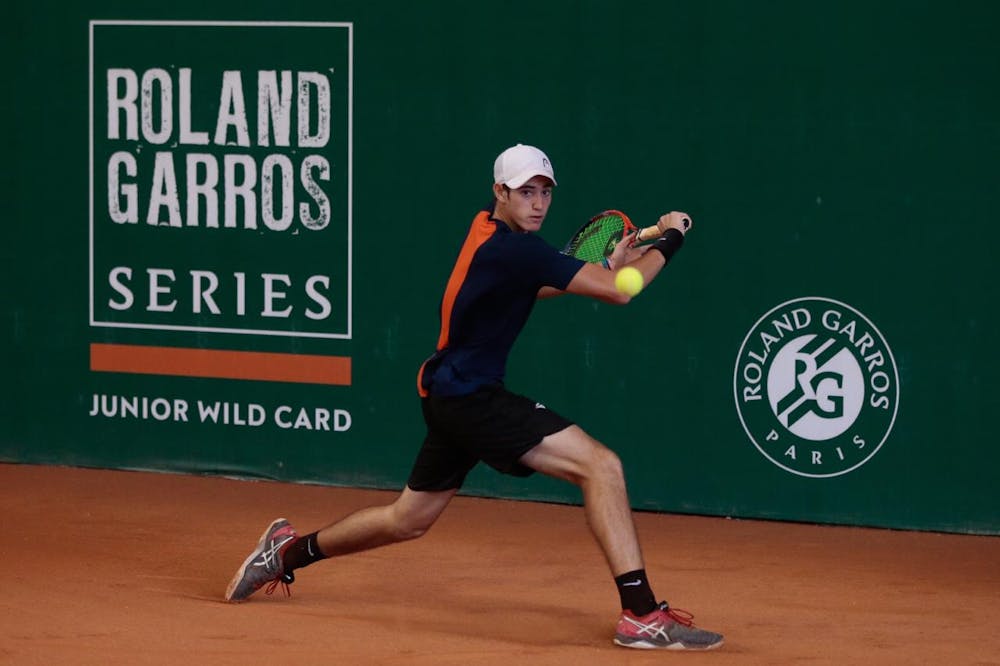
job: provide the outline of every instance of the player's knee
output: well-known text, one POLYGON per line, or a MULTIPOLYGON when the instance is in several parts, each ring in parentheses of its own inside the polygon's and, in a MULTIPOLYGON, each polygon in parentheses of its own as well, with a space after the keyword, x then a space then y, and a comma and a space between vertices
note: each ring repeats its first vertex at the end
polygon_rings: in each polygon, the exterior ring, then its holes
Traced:
POLYGON ((602 445, 598 445, 593 452, 589 475, 593 478, 599 479, 606 483, 613 483, 618 484, 624 482, 624 469, 620 458, 614 451, 602 445))
POLYGON ((399 524, 396 526, 395 535, 398 541, 404 541, 416 539, 422 537, 430 528, 429 524, 408 523, 406 524, 399 524))
POLYGON ((404 541, 416 539, 426 534, 434 522, 433 518, 417 514, 397 513, 393 522, 393 536, 398 541, 404 541))
POLYGON ((604 467, 607 474, 617 481, 624 481, 624 470, 622 462, 619 456, 614 452, 609 449, 606 449, 607 452, 605 458, 604 467))

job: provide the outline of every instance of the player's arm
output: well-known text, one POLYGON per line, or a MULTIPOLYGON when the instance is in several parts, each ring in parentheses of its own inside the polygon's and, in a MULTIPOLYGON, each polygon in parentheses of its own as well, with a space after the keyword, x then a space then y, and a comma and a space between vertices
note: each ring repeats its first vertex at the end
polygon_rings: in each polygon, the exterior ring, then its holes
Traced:
MULTIPOLYGON (((589 297, 608 303, 623 305, 629 303, 632 297, 617 290, 614 283, 616 271, 607 269, 597 264, 588 263, 583 265, 567 287, 566 292, 589 297)), ((658 252, 652 251, 644 254, 636 260, 628 264, 640 271, 643 277, 643 282, 647 285, 655 278, 666 263, 662 255, 658 252)))
MULTIPOLYGON (((639 247, 633 247, 635 234, 633 233, 621 239, 616 245, 614 252, 607 259, 610 269, 618 265, 624 266, 642 255, 645 251, 649 249, 649 246, 639 247)), ((567 294, 568 291, 552 287, 546 286, 541 288, 536 296, 537 299, 544 299, 567 294)))
MULTIPOLYGON (((686 213, 673 212, 661 217, 660 222, 666 231, 663 237, 635 259, 624 264, 636 268, 642 274, 643 284, 648 286, 656 277, 666 264, 670 256, 680 248, 686 232, 691 227, 690 218, 686 213)), ((627 304, 632 298, 617 290, 614 283, 616 271, 625 266, 616 266, 614 270, 608 270, 597 264, 584 264, 567 286, 566 292, 590 297, 613 304, 627 304)), ((616 248, 616 254, 622 255, 618 253, 625 248, 616 248)), ((630 239, 623 239, 622 243, 626 243, 630 239)))
MULTIPOLYGON (((608 257, 609 267, 613 270, 615 266, 625 266, 636 259, 649 249, 650 246, 637 247, 633 247, 635 233, 626 236, 618 242, 612 255, 608 257)), ((544 299, 564 295, 569 292, 568 291, 546 286, 541 288, 536 297, 538 299, 544 299)))

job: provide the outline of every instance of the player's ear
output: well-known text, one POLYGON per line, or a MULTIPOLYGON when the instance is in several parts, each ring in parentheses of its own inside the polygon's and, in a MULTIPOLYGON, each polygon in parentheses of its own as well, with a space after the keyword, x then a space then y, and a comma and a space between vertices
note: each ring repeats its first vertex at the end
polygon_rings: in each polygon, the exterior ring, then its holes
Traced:
POLYGON ((507 202, 509 198, 510 189, 504 184, 494 183, 493 188, 495 198, 499 201, 507 202))

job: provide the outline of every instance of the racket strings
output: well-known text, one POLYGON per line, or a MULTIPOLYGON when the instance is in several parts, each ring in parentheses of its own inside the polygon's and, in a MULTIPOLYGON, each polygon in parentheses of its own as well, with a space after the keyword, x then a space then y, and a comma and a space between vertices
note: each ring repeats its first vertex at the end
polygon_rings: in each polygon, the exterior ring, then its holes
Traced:
POLYGON ((625 224, 620 215, 608 214, 596 218, 580 230, 567 246, 566 253, 589 262, 599 262, 609 255, 623 235, 625 224))

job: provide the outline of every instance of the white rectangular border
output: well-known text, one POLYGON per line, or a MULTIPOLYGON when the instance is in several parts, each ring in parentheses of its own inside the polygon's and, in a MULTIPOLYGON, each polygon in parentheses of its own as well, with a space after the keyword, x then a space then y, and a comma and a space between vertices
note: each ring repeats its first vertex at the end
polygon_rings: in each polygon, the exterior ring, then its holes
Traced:
POLYGON ((89 322, 91 327, 164 330, 331 339, 351 339, 353 327, 353 22, 227 21, 129 20, 90 20, 89 25, 89 159, 88 167, 89 179, 89 322), (94 27, 109 26, 166 26, 261 27, 348 28, 348 146, 347 221, 347 329, 345 333, 323 333, 173 325, 143 324, 119 322, 99 322, 95 318, 94 247, 94 110, 94 27))

